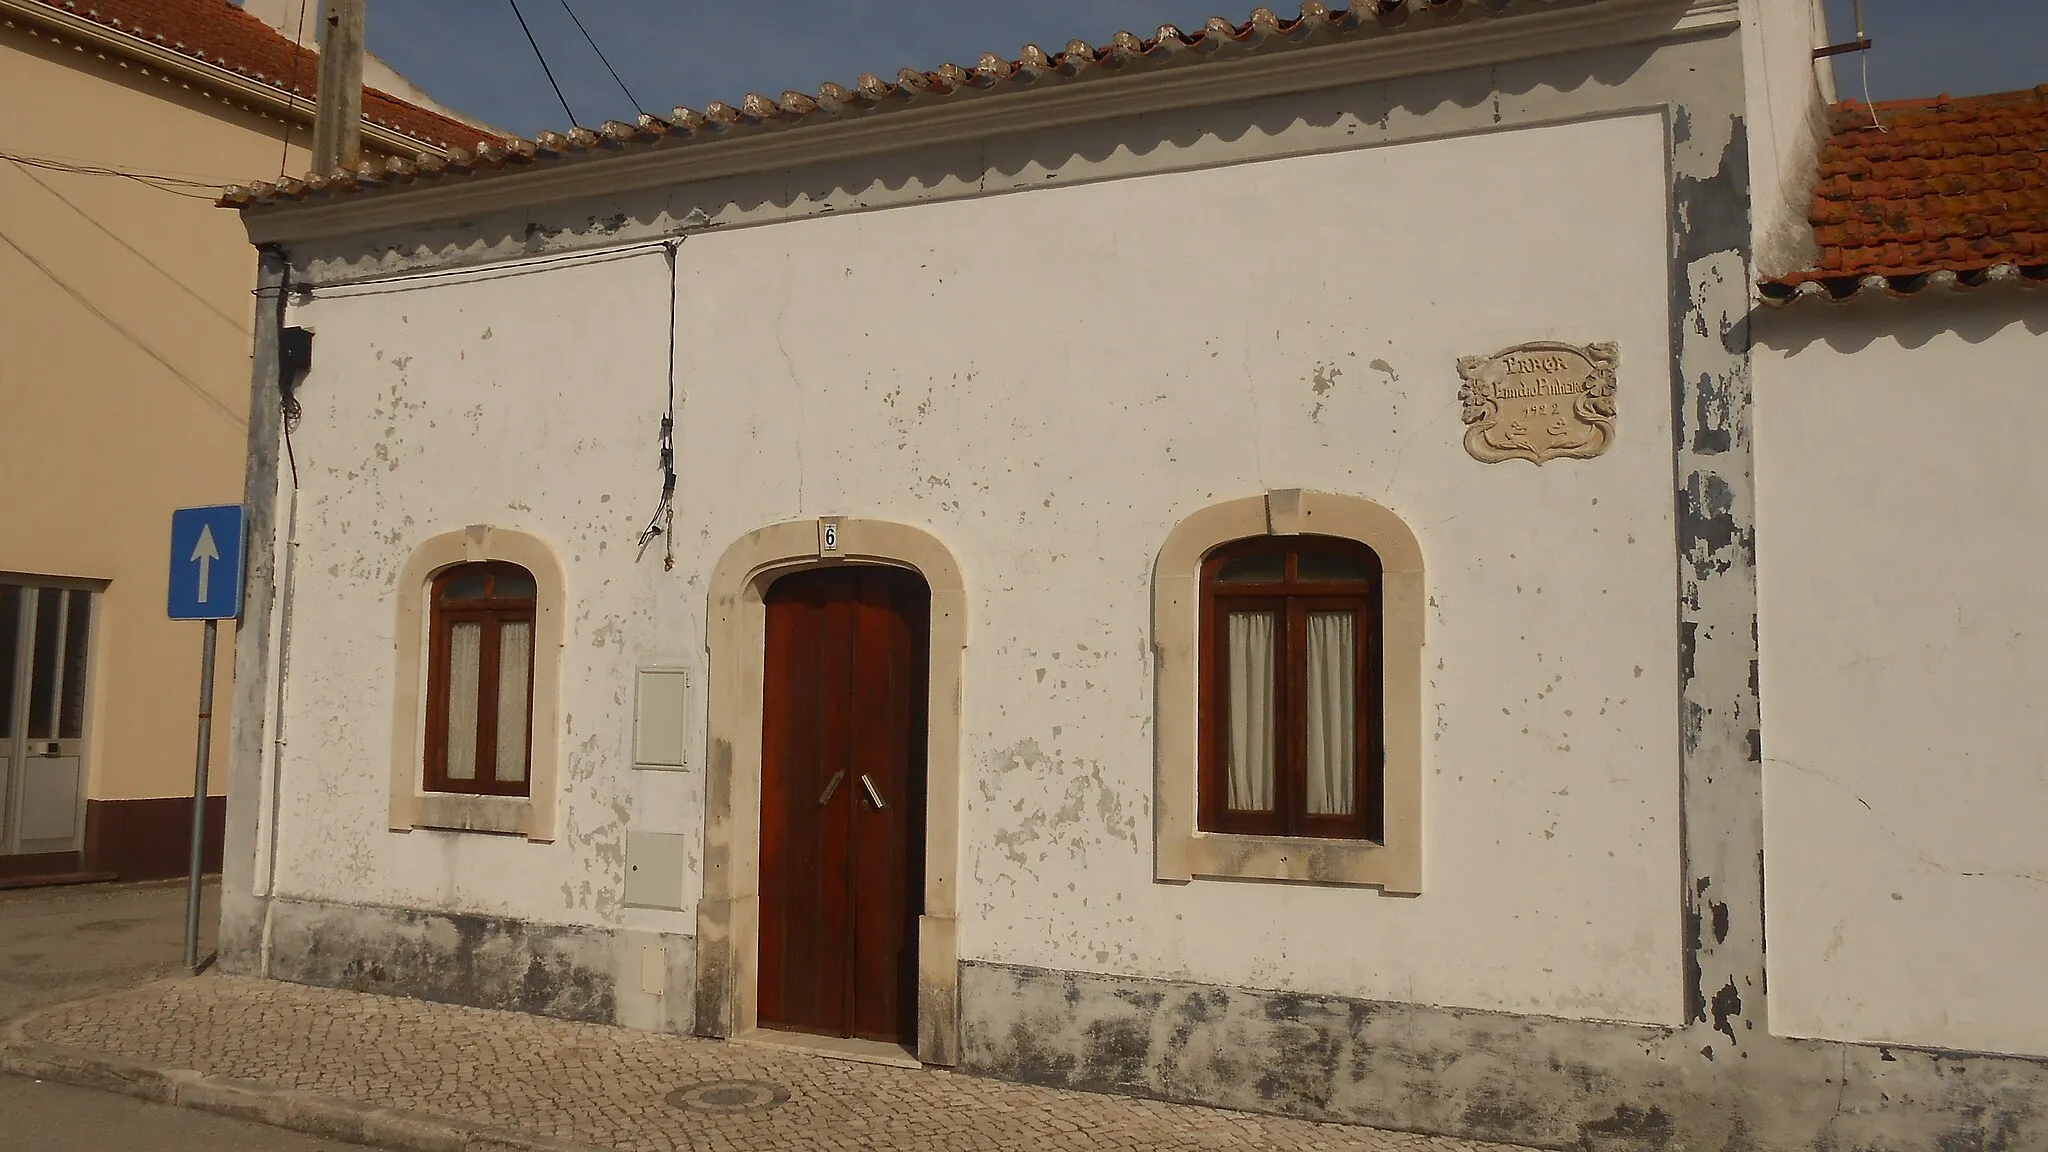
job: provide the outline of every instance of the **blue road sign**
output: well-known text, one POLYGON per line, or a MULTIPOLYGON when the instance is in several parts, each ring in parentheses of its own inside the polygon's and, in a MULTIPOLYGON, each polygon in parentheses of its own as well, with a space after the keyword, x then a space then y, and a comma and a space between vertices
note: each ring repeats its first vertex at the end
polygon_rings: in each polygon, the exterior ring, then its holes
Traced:
POLYGON ((232 619, 240 614, 244 555, 244 510, 239 504, 176 509, 172 518, 169 564, 168 616, 176 620, 232 619))

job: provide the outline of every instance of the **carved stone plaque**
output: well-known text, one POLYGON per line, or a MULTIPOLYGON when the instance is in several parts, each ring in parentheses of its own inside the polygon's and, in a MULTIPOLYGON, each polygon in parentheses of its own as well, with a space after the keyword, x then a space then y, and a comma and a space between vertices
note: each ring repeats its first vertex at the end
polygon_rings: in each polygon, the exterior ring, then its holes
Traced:
POLYGON ((1560 457, 1588 459, 1602 454, 1615 437, 1618 348, 1613 342, 1582 346, 1546 341, 1518 345, 1491 356, 1470 356, 1459 359, 1460 400, 1467 429, 1463 444, 1473 457, 1487 464, 1522 458, 1537 464, 1560 457))

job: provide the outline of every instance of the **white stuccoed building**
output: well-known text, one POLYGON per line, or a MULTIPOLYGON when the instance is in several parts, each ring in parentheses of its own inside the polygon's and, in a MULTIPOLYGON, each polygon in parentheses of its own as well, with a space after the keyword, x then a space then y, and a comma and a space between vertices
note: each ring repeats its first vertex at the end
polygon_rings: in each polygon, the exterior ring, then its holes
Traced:
POLYGON ((1772 1027, 1797 1036, 2048 1056, 2048 1007, 2032 976, 2048 958, 2048 853, 2034 831, 2048 806, 2036 686, 2048 681, 2048 594, 2034 574, 2042 557, 2048 473, 2031 435, 2048 413, 2042 365, 2048 346, 2048 215, 2048 89, 1837 109, 1812 215, 1823 245, 1818 268, 1771 282, 1754 327, 1760 621, 1772 1027))
POLYGON ((2041 850, 2021 832, 2048 808, 2026 740, 2024 685, 2048 653, 2017 522, 2048 481, 2016 444, 1978 468, 1955 463, 2021 431, 2022 373, 1989 374, 1979 402, 1911 415, 1950 357, 2039 357, 2042 331, 2020 266, 1971 296, 1828 307, 1857 277, 1807 221, 1823 166, 1838 161, 1818 4, 1701 0, 1400 2, 1042 52, 587 130, 452 159, 260 186, 232 194, 266 259, 248 499, 258 542, 240 652, 221 962, 228 970, 713 1036, 872 1049, 987 1075, 1566 1148, 2030 1147, 2048 1140, 2048 1009, 2025 988, 2048 954, 2041 850), (2020 616, 1950 629, 1963 588, 2010 597, 2020 616), (313 331, 312 369, 278 390, 280 329, 313 331), (1974 769, 1944 794, 1925 757, 1958 740, 1974 769))

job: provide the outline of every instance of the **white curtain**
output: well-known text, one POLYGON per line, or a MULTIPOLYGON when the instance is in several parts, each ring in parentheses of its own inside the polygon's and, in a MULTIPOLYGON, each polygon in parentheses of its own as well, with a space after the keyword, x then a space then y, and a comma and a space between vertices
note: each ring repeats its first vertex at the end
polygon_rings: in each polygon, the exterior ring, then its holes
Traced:
POLYGON ((1237 811, 1271 811, 1275 804, 1275 616, 1270 613, 1230 613, 1228 617, 1228 711, 1230 730, 1228 807, 1237 811))
POLYGON ((472 621, 453 624, 449 643, 448 698, 445 769, 450 780, 473 780, 476 773, 480 675, 481 625, 472 621))
POLYGON ((501 782, 516 782, 525 780, 527 769, 528 679, 531 660, 532 624, 523 621, 501 623, 499 633, 500 641, 495 763, 496 779, 501 782))
POLYGON ((1312 815, 1351 815, 1355 812, 1356 748, 1356 616, 1347 612, 1309 612, 1307 619, 1307 695, 1306 738, 1307 812, 1312 815))

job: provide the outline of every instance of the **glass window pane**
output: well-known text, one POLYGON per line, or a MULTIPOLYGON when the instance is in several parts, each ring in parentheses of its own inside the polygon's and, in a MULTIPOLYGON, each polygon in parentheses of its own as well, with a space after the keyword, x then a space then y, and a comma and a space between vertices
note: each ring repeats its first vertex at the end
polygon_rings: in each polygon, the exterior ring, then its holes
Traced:
POLYGON ((535 579, 525 570, 508 566, 495 572, 492 596, 497 599, 534 599, 536 595, 535 579))
POLYGON ((1356 723, 1357 616, 1348 612, 1310 612, 1307 618, 1307 685, 1306 748, 1307 812, 1311 815, 1351 815, 1355 813, 1357 728, 1356 723))
POLYGON ((488 594, 489 571, 483 565, 471 565, 458 570, 443 579, 441 587, 441 598, 446 601, 483 600, 488 594))
POLYGON ((35 602, 36 615, 30 676, 29 716, 27 726, 29 740, 53 738, 55 692, 58 674, 58 651, 64 590, 53 588, 36 589, 35 602))
POLYGON ((19 653, 22 589, 15 585, 0 585, 0 741, 14 738, 14 710, 19 653))
POLYGON ((1227 625, 1228 667, 1227 679, 1229 735, 1228 760, 1228 807, 1235 811, 1272 811, 1275 799, 1276 720, 1275 681, 1275 614, 1266 612, 1230 612, 1227 625))
POLYGON ((1214 579, 1219 583, 1282 582, 1285 577, 1285 555, 1280 553, 1248 555, 1227 561, 1220 566, 1214 579))
POLYGON ((476 775, 481 643, 481 624, 460 621, 452 626, 449 645, 447 729, 445 740, 445 774, 450 780, 465 781, 474 780, 476 775))
POLYGON ((531 658, 532 624, 525 621, 511 621, 500 624, 499 685, 496 725, 495 778, 501 782, 520 782, 527 778, 527 735, 530 703, 529 676, 531 658))
POLYGON ((1297 578, 1302 581, 1313 582, 1340 581, 1359 582, 1371 580, 1372 572, 1367 562, 1356 555, 1328 552, 1304 551, 1299 556, 1297 566, 1297 578))
POLYGON ((83 717, 87 684, 90 628, 94 597, 91 592, 74 589, 70 594, 64 649, 64 669, 59 721, 59 739, 82 739, 83 717))

